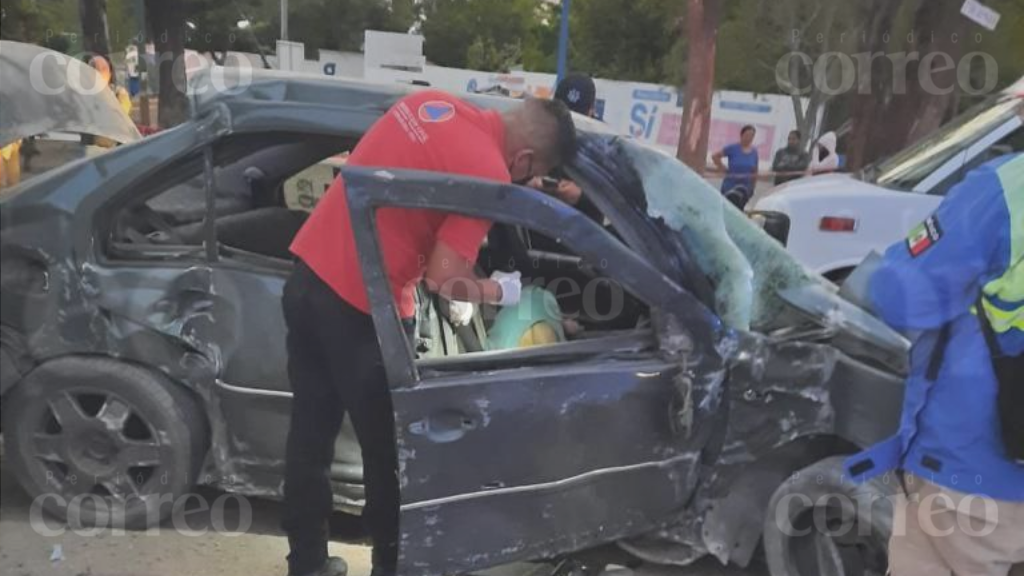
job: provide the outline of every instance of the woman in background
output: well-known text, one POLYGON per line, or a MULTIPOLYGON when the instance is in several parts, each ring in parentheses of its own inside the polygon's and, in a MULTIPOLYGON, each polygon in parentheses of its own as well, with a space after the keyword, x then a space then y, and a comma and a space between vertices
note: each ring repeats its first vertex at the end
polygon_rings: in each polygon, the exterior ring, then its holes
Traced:
POLYGON ((754 194, 759 163, 759 157, 757 147, 753 144, 756 134, 756 129, 751 125, 746 125, 741 130, 739 142, 728 146, 715 153, 712 157, 715 166, 726 174, 721 187, 722 194, 727 196, 741 210, 754 194), (723 159, 729 160, 727 165, 723 163, 723 159))

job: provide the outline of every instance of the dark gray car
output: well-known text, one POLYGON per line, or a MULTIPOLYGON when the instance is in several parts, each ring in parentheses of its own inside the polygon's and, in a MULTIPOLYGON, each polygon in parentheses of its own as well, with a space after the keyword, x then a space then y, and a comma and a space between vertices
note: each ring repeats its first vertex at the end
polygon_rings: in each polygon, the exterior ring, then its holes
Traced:
MULTIPOLYGON (((780 246, 681 164, 582 118, 577 123, 583 150, 567 170, 585 189, 589 210, 580 211, 532 189, 440 174, 342 167, 364 272, 396 410, 402 493, 401 564, 404 575, 456 574, 520 560, 546 560, 563 570, 595 570, 608 563, 686 565, 707 554, 744 566, 763 548, 773 574, 883 574, 891 508, 883 482, 856 487, 844 481, 838 459, 890 434, 899 421, 905 340, 833 293, 828 283, 797 265, 780 246), (495 321, 486 310, 469 330, 453 328, 431 297, 421 298, 416 351, 403 333, 380 260, 372 213, 384 207, 430 208, 483 217, 496 223, 478 263, 485 274, 514 262, 531 284, 545 287, 580 330, 541 347, 488 350, 486 332, 495 321), (851 530, 827 530, 845 521, 851 530)), ((156 521, 198 483, 249 496, 279 497, 290 403, 280 296, 292 263, 286 248, 307 214, 288 206, 281 188, 287 179, 323 159, 351 148, 406 88, 313 77, 260 74, 220 92, 210 76, 194 82, 193 120, 139 142, 69 165, 23 185, 0 204, 2 251, 2 404, 7 456, 21 485, 56 515, 78 514, 88 524, 122 520, 135 527, 156 521)), ((362 504, 361 463, 349 430, 344 431, 331 472, 338 508, 357 512, 362 504)), ((509 100, 473 97, 480 106, 504 108, 509 100)))

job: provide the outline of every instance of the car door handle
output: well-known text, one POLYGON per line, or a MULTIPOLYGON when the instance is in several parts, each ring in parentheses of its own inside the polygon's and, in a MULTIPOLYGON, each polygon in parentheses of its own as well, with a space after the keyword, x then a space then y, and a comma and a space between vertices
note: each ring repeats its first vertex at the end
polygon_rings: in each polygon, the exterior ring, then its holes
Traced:
POLYGON ((447 410, 430 415, 423 419, 408 424, 408 432, 413 435, 426 437, 434 442, 443 443, 454 442, 464 437, 467 433, 479 427, 479 420, 475 417, 456 410, 447 410))

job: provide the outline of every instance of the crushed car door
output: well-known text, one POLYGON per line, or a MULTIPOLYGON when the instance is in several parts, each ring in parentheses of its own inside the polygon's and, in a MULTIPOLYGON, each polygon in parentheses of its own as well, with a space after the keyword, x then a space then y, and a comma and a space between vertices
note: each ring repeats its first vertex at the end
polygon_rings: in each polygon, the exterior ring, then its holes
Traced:
POLYGON ((689 295, 586 216, 543 194, 520 187, 435 175, 349 168, 343 170, 361 262, 395 405, 402 495, 400 573, 424 575, 457 574, 519 560, 547 558, 648 532, 680 512, 696 487, 699 455, 707 436, 693 432, 703 416, 694 417, 693 366, 667 352, 663 330, 627 332, 611 338, 565 342, 548 348, 494 352, 416 362, 404 335, 382 266, 373 214, 381 206, 444 210, 530 228, 561 240, 586 261, 601 262, 611 278, 659 314, 672 307, 686 332, 668 332, 702 347, 701 354, 712 358, 712 317, 689 295))

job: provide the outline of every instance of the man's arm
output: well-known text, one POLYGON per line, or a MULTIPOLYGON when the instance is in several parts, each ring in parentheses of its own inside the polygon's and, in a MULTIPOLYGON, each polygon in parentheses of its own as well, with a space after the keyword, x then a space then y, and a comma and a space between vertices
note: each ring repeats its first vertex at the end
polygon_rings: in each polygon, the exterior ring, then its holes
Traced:
POLYGON ((728 170, 723 162, 723 158, 728 148, 725 148, 714 153, 712 157, 712 161, 718 170, 724 172, 728 170))
POLYGON ((885 321, 899 330, 920 330, 935 329, 967 312, 977 297, 984 276, 1009 262, 1009 213, 1000 182, 994 167, 987 165, 968 174, 964 181, 954 187, 934 215, 913 229, 907 239, 889 248, 879 269, 871 279, 869 291, 872 304, 885 321))
POLYGON ((498 304, 502 301, 503 291, 499 283, 493 280, 478 277, 475 272, 473 263, 443 241, 439 241, 428 259, 425 277, 428 290, 451 300, 474 303, 498 304))

